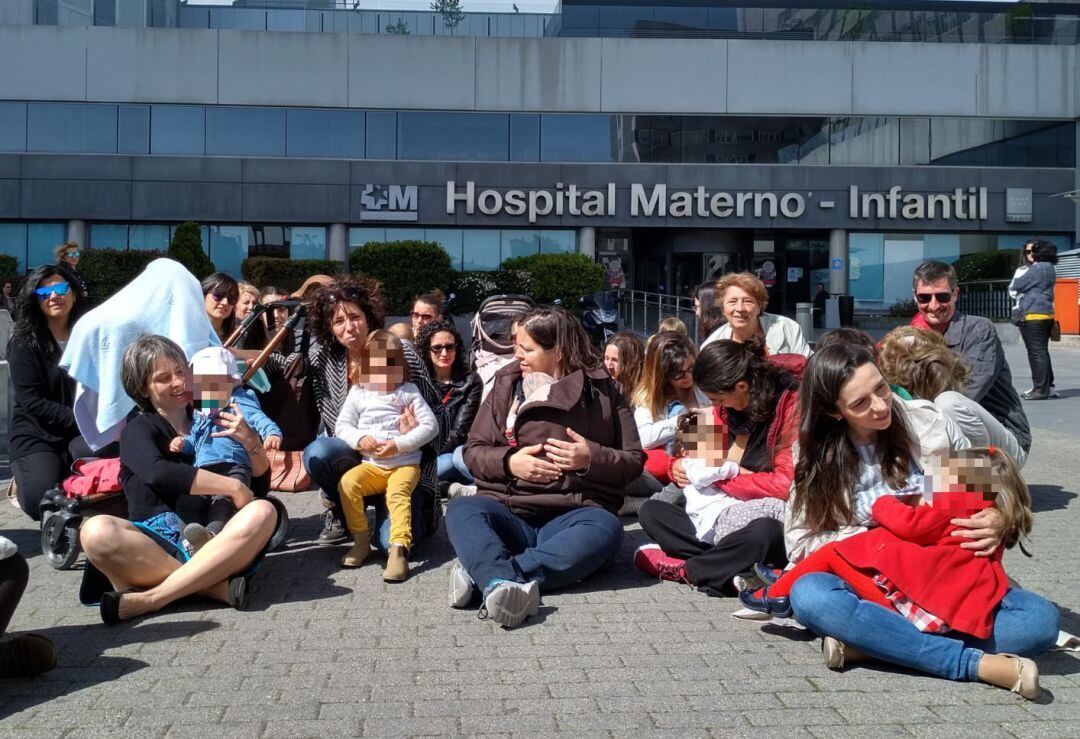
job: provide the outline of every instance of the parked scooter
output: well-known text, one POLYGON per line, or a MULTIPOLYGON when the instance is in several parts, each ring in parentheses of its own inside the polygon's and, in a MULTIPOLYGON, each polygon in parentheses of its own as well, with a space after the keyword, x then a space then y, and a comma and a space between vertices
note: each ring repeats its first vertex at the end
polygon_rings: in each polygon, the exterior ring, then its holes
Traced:
POLYGON ((593 344, 598 347, 603 347, 611 336, 619 331, 619 320, 617 306, 617 294, 613 291, 607 291, 584 296, 580 299, 583 307, 581 318, 581 324, 588 334, 593 344))

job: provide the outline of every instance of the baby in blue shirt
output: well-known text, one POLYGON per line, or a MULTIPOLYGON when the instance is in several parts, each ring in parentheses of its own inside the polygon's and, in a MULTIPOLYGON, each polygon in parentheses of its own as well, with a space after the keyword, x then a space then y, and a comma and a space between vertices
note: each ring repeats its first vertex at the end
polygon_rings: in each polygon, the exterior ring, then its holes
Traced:
MULTIPOLYGON (((169 450, 194 456, 194 467, 237 479, 250 488, 252 471, 248 451, 234 438, 213 435, 220 429, 213 422, 217 414, 231 405, 240 410, 245 420, 259 436, 268 452, 280 449, 282 434, 281 428, 263 412, 254 393, 240 385, 241 376, 234 356, 224 347, 209 347, 196 353, 191 362, 195 410, 189 435, 172 439, 169 450)), ((197 523, 187 524, 183 534, 194 552, 220 531, 236 510, 230 497, 214 496, 211 502, 208 523, 205 527, 197 523)))

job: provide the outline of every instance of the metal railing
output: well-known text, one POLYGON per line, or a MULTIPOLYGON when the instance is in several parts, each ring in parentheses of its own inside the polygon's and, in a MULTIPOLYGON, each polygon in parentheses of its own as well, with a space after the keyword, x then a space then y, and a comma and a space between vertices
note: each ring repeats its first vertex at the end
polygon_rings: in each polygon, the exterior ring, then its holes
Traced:
POLYGON ((964 313, 981 316, 994 320, 1009 320, 1014 301, 1008 294, 1009 280, 979 280, 959 283, 960 292, 957 307, 964 313))
POLYGON ((686 324, 691 337, 697 337, 697 318, 694 312, 693 299, 680 296, 625 289, 618 291, 618 307, 620 322, 624 328, 647 336, 655 332, 658 324, 665 317, 676 316, 686 324))

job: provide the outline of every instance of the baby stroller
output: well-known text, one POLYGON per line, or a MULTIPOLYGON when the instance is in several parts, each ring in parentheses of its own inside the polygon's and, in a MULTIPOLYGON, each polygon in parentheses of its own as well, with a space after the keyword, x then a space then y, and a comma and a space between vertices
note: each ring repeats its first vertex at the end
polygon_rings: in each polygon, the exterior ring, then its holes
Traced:
POLYGON ((527 314, 534 306, 532 299, 523 295, 510 294, 490 296, 483 301, 473 318, 471 328, 473 337, 470 364, 471 369, 479 374, 483 382, 483 390, 482 397, 486 397, 493 384, 493 378, 497 371, 513 361, 515 345, 511 329, 513 324, 527 314))
MULTIPOLYGON (((118 479, 119 459, 98 460, 76 460, 73 475, 44 496, 41 506, 41 549, 51 567, 60 570, 71 569, 80 555, 79 528, 83 520, 91 515, 106 514, 127 518, 127 505, 118 479)), ((276 308, 287 308, 293 311, 288 320, 270 340, 257 359, 248 366, 242 380, 245 384, 251 381, 273 351, 295 327, 303 315, 303 305, 298 301, 288 300, 257 306, 224 343, 228 348, 241 339, 263 312, 276 308)), ((268 546, 272 550, 283 544, 288 532, 289 518, 284 504, 270 493, 264 477, 253 481, 252 491, 256 498, 264 498, 274 506, 278 514, 278 524, 268 546)))

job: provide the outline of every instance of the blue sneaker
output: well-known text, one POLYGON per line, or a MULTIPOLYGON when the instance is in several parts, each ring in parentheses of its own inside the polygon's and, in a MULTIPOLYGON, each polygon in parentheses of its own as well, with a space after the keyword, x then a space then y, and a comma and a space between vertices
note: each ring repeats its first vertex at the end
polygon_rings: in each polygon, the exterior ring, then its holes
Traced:
POLYGON ((535 580, 525 584, 504 580, 493 580, 484 591, 483 604, 479 613, 480 619, 489 618, 507 629, 516 627, 529 617, 538 614, 540 598, 539 585, 535 580))
POLYGON ((769 597, 769 589, 765 586, 760 597, 754 594, 758 591, 744 590, 739 593, 739 599, 744 606, 751 610, 781 618, 790 618, 793 614, 789 599, 785 596, 779 597, 769 597))

